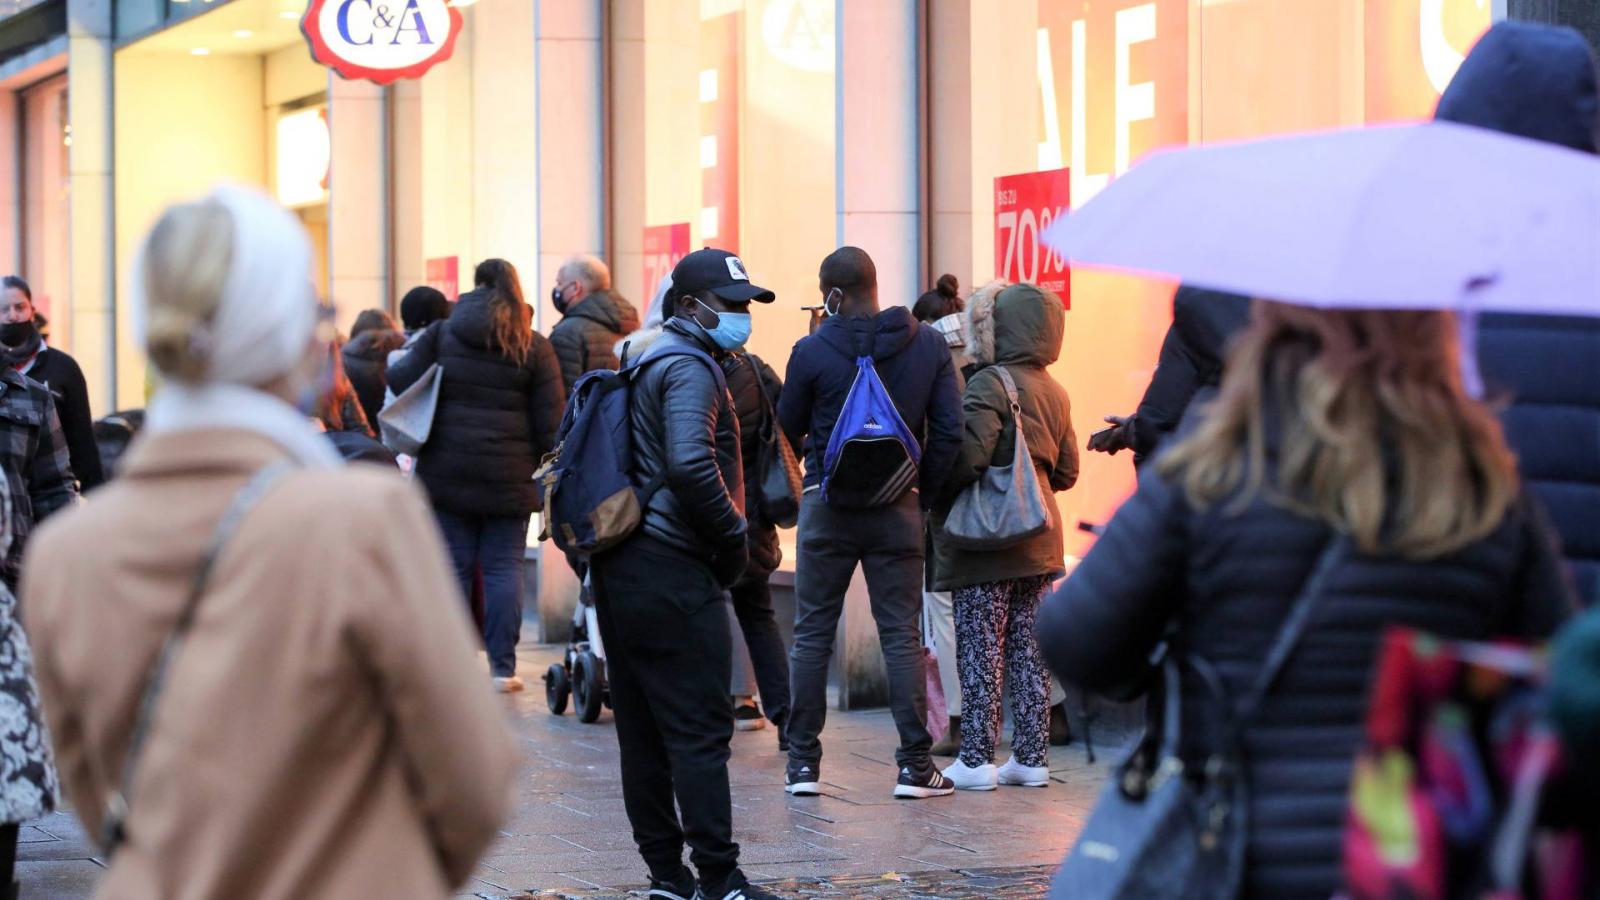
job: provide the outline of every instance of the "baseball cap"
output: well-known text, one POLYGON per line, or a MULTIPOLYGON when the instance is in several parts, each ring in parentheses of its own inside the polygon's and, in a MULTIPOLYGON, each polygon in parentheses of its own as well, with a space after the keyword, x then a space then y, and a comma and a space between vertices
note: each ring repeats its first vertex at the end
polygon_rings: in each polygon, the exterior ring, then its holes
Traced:
POLYGON ((727 301, 741 303, 755 302, 772 303, 775 299, 774 293, 751 283, 743 262, 734 254, 716 248, 705 248, 686 255, 674 268, 671 278, 674 289, 684 294, 694 294, 706 290, 727 301))

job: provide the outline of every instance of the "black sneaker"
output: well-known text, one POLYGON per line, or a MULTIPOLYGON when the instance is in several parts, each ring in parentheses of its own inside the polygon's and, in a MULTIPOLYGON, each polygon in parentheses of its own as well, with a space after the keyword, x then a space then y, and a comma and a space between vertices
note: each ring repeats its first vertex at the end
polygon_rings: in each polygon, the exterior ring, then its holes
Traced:
POLYGON ((778 895, 751 884, 742 873, 737 871, 720 886, 703 885, 701 895, 708 900, 782 900, 778 895))
POLYGON ((685 870, 680 878, 672 882, 665 882, 652 878, 650 888, 646 896, 650 900, 704 900, 704 896, 698 887, 693 875, 685 870))
POLYGON ((916 773, 909 767, 902 767, 893 795, 897 799, 924 799, 954 794, 956 788, 953 782, 929 763, 925 767, 923 773, 916 773))
POLYGON ((736 730, 742 732, 759 730, 766 727, 767 723, 758 705, 752 700, 737 705, 734 709, 734 717, 736 730))
POLYGON ((791 795, 800 796, 816 796, 820 794, 820 765, 809 763, 801 763, 791 760, 788 765, 786 773, 785 791, 791 795))

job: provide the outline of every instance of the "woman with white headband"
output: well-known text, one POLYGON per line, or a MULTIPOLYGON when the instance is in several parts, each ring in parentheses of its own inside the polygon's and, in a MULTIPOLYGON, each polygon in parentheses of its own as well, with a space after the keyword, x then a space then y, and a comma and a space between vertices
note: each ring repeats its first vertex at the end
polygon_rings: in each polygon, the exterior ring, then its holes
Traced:
POLYGON ((110 865, 96 896, 186 898, 444 897, 465 880, 509 808, 516 748, 478 668, 474 637, 427 503, 401 476, 366 467, 347 468, 307 417, 320 392, 330 335, 309 281, 310 249, 299 223, 253 189, 223 188, 198 201, 168 208, 145 241, 135 265, 133 291, 146 349, 163 382, 118 479, 99 491, 94 504, 55 518, 38 532, 25 560, 23 593, 45 705, 67 794, 110 865))

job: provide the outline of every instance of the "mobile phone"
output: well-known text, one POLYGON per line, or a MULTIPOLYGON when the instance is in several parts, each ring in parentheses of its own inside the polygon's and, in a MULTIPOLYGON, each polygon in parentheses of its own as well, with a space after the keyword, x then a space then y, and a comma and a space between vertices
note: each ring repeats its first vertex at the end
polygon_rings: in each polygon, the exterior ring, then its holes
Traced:
POLYGON ((1091 441, 1098 439, 1107 434, 1115 430, 1118 426, 1112 425, 1097 431, 1091 434, 1091 441))
POLYGON ((800 307, 801 311, 813 312, 824 311, 825 307, 822 305, 811 305, 800 307))

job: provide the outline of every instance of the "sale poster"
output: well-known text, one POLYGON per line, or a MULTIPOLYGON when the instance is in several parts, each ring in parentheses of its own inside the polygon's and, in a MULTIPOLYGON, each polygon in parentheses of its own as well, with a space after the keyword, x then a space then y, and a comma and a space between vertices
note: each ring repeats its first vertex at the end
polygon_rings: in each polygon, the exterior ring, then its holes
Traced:
POLYGON ((454 256, 430 258, 425 261, 425 280, 427 285, 441 291, 452 302, 458 299, 459 291, 459 256, 454 256))
POLYGON ((645 227, 643 231, 643 260, 644 288, 640 296, 647 302, 654 296, 661 279, 670 274, 677 263, 689 252, 690 226, 687 222, 645 227))
POLYGON ((1058 294, 1065 308, 1070 308, 1070 279, 1065 259, 1044 245, 1039 238, 1054 220, 1067 214, 1070 209, 1070 169, 1061 168, 1048 171, 1002 176, 994 180, 994 224, 996 277, 1009 282, 1029 282, 1058 294))

